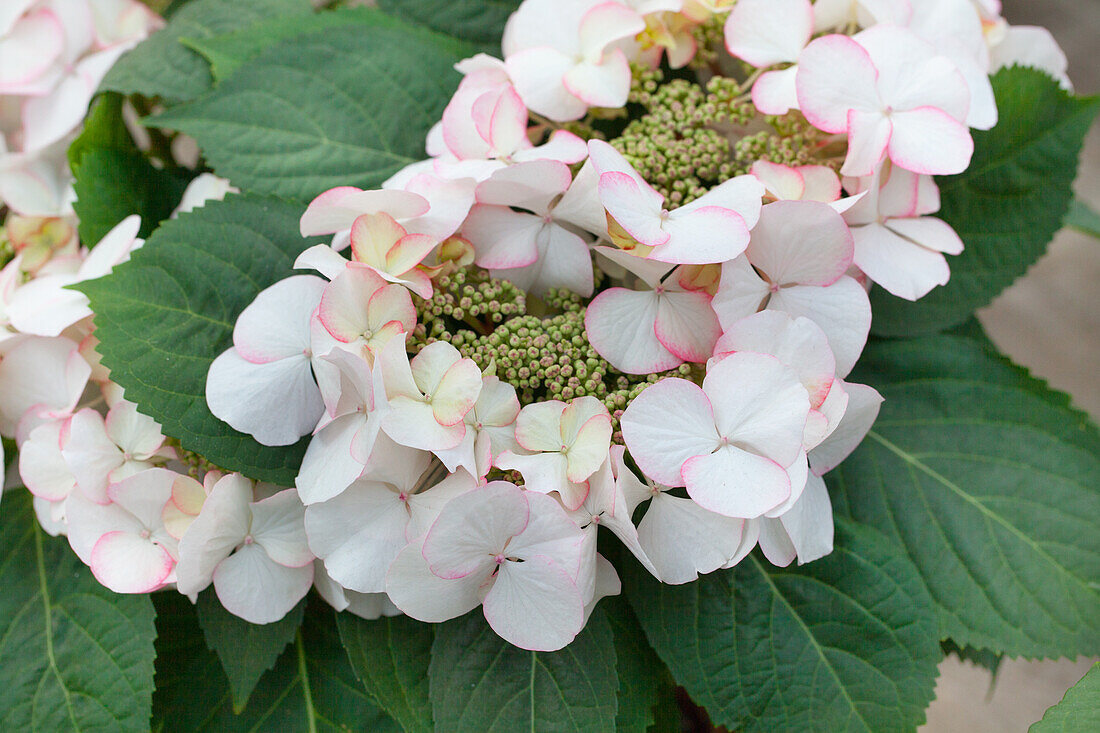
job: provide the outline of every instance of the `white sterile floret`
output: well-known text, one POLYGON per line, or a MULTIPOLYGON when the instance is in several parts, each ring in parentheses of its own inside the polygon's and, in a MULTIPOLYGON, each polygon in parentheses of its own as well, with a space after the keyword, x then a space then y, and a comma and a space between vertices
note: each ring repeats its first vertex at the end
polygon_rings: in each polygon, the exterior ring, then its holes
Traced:
POLYGON ((91 368, 80 354, 78 344, 65 337, 28 337, 19 340, 0 360, 0 433, 10 436, 15 435, 18 443, 22 443, 34 428, 43 422, 67 419, 73 414, 88 383, 91 368))
POLYGON ((313 582, 313 555, 309 550, 304 529, 304 508, 295 491, 288 488, 260 501, 253 501, 252 483, 238 474, 228 474, 214 485, 199 514, 179 542, 179 562, 176 568, 177 586, 181 593, 194 597, 212 583, 219 599, 227 611, 252 623, 264 624, 280 620, 305 596, 313 582))
POLYGON ((618 370, 628 374, 647 374, 669 370, 685 362, 706 362, 722 329, 711 305, 712 296, 703 290, 685 287, 682 268, 655 261, 638 258, 618 249, 601 246, 595 250, 635 276, 644 289, 616 287, 604 290, 590 302, 585 314, 585 327, 589 340, 598 353, 618 370))
POLYGON ((173 457, 174 451, 164 448, 165 437, 157 423, 153 419, 139 413, 135 404, 122 400, 113 405, 105 418, 93 409, 86 408, 76 413, 69 422, 67 439, 61 450, 64 460, 76 479, 77 485, 86 497, 101 504, 106 502, 109 485, 132 475, 153 467, 155 461, 173 457))
POLYGON ((106 276, 112 271, 113 267, 128 260, 131 253, 144 244, 137 236, 142 220, 136 215, 125 219, 117 225, 92 249, 83 253, 83 259, 75 273, 41 275, 15 290, 7 309, 11 325, 23 333, 45 336, 58 336, 75 324, 92 315, 87 296, 76 290, 69 289, 72 285, 106 276))
POLYGON ((873 281, 894 295, 909 300, 917 300, 937 286, 947 284, 951 272, 945 254, 958 255, 964 250, 964 243, 950 225, 931 215, 940 209, 939 189, 931 177, 918 175, 886 163, 867 178, 846 180, 845 185, 855 193, 867 194, 843 215, 850 226, 855 245, 853 262, 873 281))
POLYGON ((618 3, 593 0, 528 0, 508 19, 502 43, 506 69, 524 103, 531 110, 557 122, 582 118, 589 107, 622 107, 626 102, 630 87, 631 75, 627 56, 615 44, 645 31, 645 22, 635 11, 618 3))
POLYGON ((73 494, 66 503, 69 542, 76 554, 88 565, 99 582, 117 593, 148 593, 174 581, 178 554, 178 541, 165 529, 162 512, 170 499, 176 474, 163 469, 152 469, 141 472, 110 485, 102 503, 93 502, 78 492, 73 494))
POLYGON ((569 403, 552 400, 527 405, 521 411, 516 422, 516 440, 528 455, 507 451, 497 459, 497 466, 507 470, 518 470, 523 476, 528 490, 548 494, 557 492, 567 508, 574 510, 580 507, 589 492, 588 479, 606 459, 612 435, 611 418, 605 406, 593 396, 572 399, 569 403))
POLYGON ((798 495, 804 487, 807 472, 803 436, 810 407, 808 395, 795 373, 774 357, 752 353, 735 353, 710 367, 701 387, 680 378, 663 379, 642 392, 625 410, 621 423, 627 449, 648 478, 668 486, 685 486, 689 496, 702 507, 729 517, 752 518, 774 511, 798 495))
POLYGON ((586 600, 578 584, 584 535, 556 500, 542 494, 526 492, 512 484, 498 480, 449 501, 427 534, 401 551, 387 574, 387 593, 396 606, 412 618, 435 623, 460 616, 481 604, 490 627, 505 640, 524 649, 551 652, 571 642, 584 625, 586 600))
POLYGON ((261 444, 275 446, 292 444, 314 428, 325 407, 311 371, 311 317, 320 302, 326 281, 314 276, 299 275, 285 279, 262 291, 239 316, 233 332, 233 346, 214 360, 208 373, 206 385, 206 399, 212 413, 238 430, 251 434, 261 444))
POLYGON ((758 68, 766 68, 782 64, 791 64, 785 68, 768 71, 758 78, 752 88, 753 104, 764 114, 781 115, 798 106, 795 82, 799 55, 812 37, 814 29, 814 9, 808 0, 739 0, 727 18, 724 28, 726 49, 733 55, 758 68))
POLYGON ((507 451, 517 452, 521 450, 515 435, 515 423, 521 408, 514 386, 501 380, 487 370, 482 379, 482 388, 473 408, 465 416, 466 432, 461 443, 456 448, 433 451, 450 471, 463 469, 480 479, 485 477, 497 458, 507 451))
POLYGON ((368 474, 354 482, 339 495, 327 501, 310 505, 306 509, 305 526, 311 550, 324 561, 329 576, 345 588, 362 593, 374 593, 385 591, 385 575, 392 561, 407 544, 424 534, 448 500, 477 487, 477 480, 464 471, 449 474, 430 453, 407 448, 384 439, 378 443, 376 455, 368 474))
POLYGON ((712 304, 724 329, 728 328, 741 319, 764 308, 783 311, 795 317, 804 316, 815 322, 825 332, 837 363, 837 373, 842 376, 851 371, 863 349, 870 329, 871 307, 866 291, 856 280, 846 274, 851 266, 854 250, 852 235, 841 216, 826 204, 806 201, 780 201, 765 206, 745 255, 723 265, 720 284, 712 304))
POLYGON ((814 40, 801 55, 796 83, 800 108, 812 125, 828 133, 848 133, 848 154, 841 172, 850 176, 869 175, 887 155, 897 165, 921 174, 947 175, 961 173, 968 167, 975 146, 965 122, 970 108, 970 91, 956 64, 908 29, 880 24, 851 38, 835 34, 814 40))
POLYGON ((690 203, 670 211, 666 209, 664 196, 652 188, 616 149, 602 141, 594 140, 589 143, 591 159, 599 175, 598 192, 599 198, 609 217, 622 231, 617 235, 612 229, 612 239, 619 246, 639 256, 675 264, 704 264, 725 262, 741 254, 749 242, 749 230, 758 222, 764 191, 763 185, 753 176, 739 176, 726 181, 690 203))
POLYGON ((494 276, 508 279, 526 292, 542 296, 551 288, 565 289, 589 297, 593 290, 593 275, 591 259, 587 241, 555 218, 555 207, 573 180, 568 167, 559 161, 540 160, 514 165, 495 173, 477 187, 477 202, 462 227, 462 233, 474 245, 477 265, 491 270, 494 276))
POLYGON ((416 312, 409 291, 403 286, 389 283, 373 270, 355 263, 350 263, 325 287, 317 312, 318 319, 328 333, 348 350, 371 358, 395 335, 411 331, 416 323, 416 312))
POLYGON ((465 416, 473 409, 482 388, 482 373, 471 359, 463 358, 455 347, 445 342, 435 342, 425 346, 411 361, 403 350, 404 339, 399 335, 378 355, 389 410, 382 418, 381 426, 388 436, 400 444, 424 450, 449 450, 460 444, 466 433, 465 416))

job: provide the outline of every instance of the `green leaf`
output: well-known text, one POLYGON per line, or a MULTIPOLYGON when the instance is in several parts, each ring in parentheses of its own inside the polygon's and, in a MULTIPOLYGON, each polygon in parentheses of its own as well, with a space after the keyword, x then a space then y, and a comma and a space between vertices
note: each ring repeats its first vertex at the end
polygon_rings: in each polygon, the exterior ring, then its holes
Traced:
POLYGON ((995 683, 996 676, 1005 656, 1003 653, 998 653, 988 649, 980 649, 970 646, 960 646, 949 639, 940 643, 945 655, 953 655, 961 660, 970 662, 989 671, 993 678, 990 685, 995 683))
POLYGON ((366 620, 349 613, 337 614, 337 624, 341 640, 356 675, 380 706, 409 733, 423 731, 429 733, 434 729, 429 691, 428 673, 434 632, 432 625, 403 616, 366 620))
POLYGON ((167 593, 158 599, 157 688, 154 704, 154 731, 190 733, 211 733, 311 731, 369 731, 373 733, 397 732, 400 728, 380 712, 358 684, 340 645, 331 609, 318 602, 309 604, 302 629, 272 669, 261 677, 244 710, 238 715, 232 711, 230 690, 214 653, 206 649, 194 610, 184 597, 167 593))
POLYGON ((181 38, 200 39, 230 32, 279 15, 304 15, 311 12, 309 0, 192 0, 173 13, 166 27, 156 32, 135 48, 121 57, 104 78, 99 90, 155 97, 173 103, 194 99, 212 87, 212 79, 208 64, 198 54, 181 44, 181 38))
POLYGON ((378 5, 382 10, 413 24, 425 26, 437 31, 477 44, 490 54, 501 56, 501 39, 507 18, 520 6, 520 0, 450 0, 446 3, 441 3, 436 0, 379 0, 378 5))
POLYGON ((616 668, 619 682, 618 697, 618 709, 615 728, 620 733, 636 731, 643 733, 651 726, 655 724, 654 707, 660 700, 662 677, 667 676, 663 663, 649 644, 642 629, 629 605, 621 595, 602 600, 600 604, 606 615, 613 632, 616 657, 616 668))
POLYGON ((359 22, 290 38, 271 47, 218 84, 214 91, 189 104, 178 106, 152 119, 150 124, 181 131, 195 137, 214 170, 245 190, 305 201, 335 186, 375 187, 407 164, 423 158, 426 133, 439 119, 460 77, 452 66, 473 49, 453 39, 404 24, 369 9, 359 9, 359 22))
POLYGON ((100 585, 62 538, 48 538, 35 519, 29 494, 21 489, 5 492, 0 518, 0 731, 147 730, 153 692, 154 612, 148 596, 115 594, 100 585))
POLYGON ((359 24, 369 26, 378 22, 377 14, 361 8, 349 9, 345 8, 304 17, 297 15, 279 16, 234 32, 203 39, 184 39, 183 44, 199 53, 210 63, 215 82, 219 82, 236 71, 247 61, 279 42, 309 33, 359 24))
POLYGON ((1079 198, 1074 200, 1065 221, 1066 225, 1093 237, 1100 238, 1100 214, 1079 198))
POLYGON ((79 219, 78 229, 81 241, 88 246, 93 246, 116 225, 131 214, 142 216, 141 237, 148 237, 159 223, 170 215, 181 199, 187 180, 152 166, 129 136, 122 118, 122 96, 113 93, 102 96, 95 104, 85 123, 83 132, 70 146, 69 157, 74 177, 74 188, 77 198, 74 207, 79 219))
POLYGON ((861 523, 877 527, 903 546, 918 568, 939 610, 940 637, 1014 656, 1039 657, 1073 656, 1100 652, 1100 536, 1094 523, 1100 514, 1100 452, 1096 431, 1058 395, 969 339, 942 336, 892 343, 874 343, 866 350, 855 378, 875 385, 886 398, 880 416, 862 446, 829 476, 835 509, 861 523))
POLYGON ((213 202, 163 225, 127 263, 116 267, 111 275, 79 286, 90 299, 100 342, 98 349, 115 382, 124 388, 127 398, 160 423, 165 434, 179 439, 185 449, 198 453, 219 467, 283 486, 292 486, 308 439, 286 448, 265 447, 211 415, 205 399, 206 374, 213 359, 231 346, 235 319, 261 290, 293 273, 292 264, 298 253, 321 239, 304 240, 297 234, 301 208, 278 200, 246 196, 230 196, 223 202, 213 202))
POLYGON ((251 693, 264 672, 271 669, 288 644, 293 641, 302 622, 306 603, 302 601, 282 619, 276 622, 262 625, 249 623, 225 610, 211 587, 199 595, 197 607, 198 619, 208 647, 217 654, 230 685, 234 711, 239 712, 244 709, 251 693))
POLYGON ((740 731, 910 731, 924 720, 924 708, 932 698, 937 665, 941 659, 932 604, 913 565, 898 548, 877 532, 840 520, 834 550, 829 556, 804 566, 779 570, 754 553, 732 570, 711 573, 688 585, 661 585, 636 565, 624 577, 628 597, 652 645, 693 700, 705 707, 715 723, 740 731))
POLYGON ((432 647, 429 671, 431 701, 437 731, 487 733, 521 730, 536 731, 604 731, 614 729, 616 718, 616 659, 612 631, 600 607, 596 608, 583 631, 563 650, 550 653, 521 650, 502 640, 488 625, 479 609, 438 626, 432 647))
POLYGON ((963 322, 1019 277, 1044 253, 1048 244, 1062 226, 1073 195, 1071 189, 1085 135, 1100 108, 1100 97, 1074 98, 1052 79, 1038 70, 1013 67, 999 72, 993 79, 1001 120, 991 131, 974 131, 975 151, 970 168, 961 175, 937 179, 943 195, 940 216, 955 229, 967 245, 962 255, 949 258, 951 281, 914 303, 893 297, 878 287, 871 293, 874 312, 873 332, 884 336, 907 336, 935 332, 963 322))
POLYGON ((1100 730, 1100 663, 1093 666, 1074 686, 1067 691, 1061 702, 1047 710, 1042 719, 1029 729, 1029 733, 1077 733, 1100 730))

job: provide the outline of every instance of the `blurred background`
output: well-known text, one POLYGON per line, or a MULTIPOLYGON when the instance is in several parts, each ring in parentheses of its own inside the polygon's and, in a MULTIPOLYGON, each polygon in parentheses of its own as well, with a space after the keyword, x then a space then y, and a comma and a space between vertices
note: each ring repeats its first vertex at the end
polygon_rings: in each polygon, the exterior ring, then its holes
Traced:
MULTIPOLYGON (((1100 421, 1100 245, 1100 241, 1068 230, 1059 234, 1045 257, 979 316, 989 335, 1004 352, 1055 387, 1071 394, 1076 404, 1100 421)), ((1026 730, 1083 675, 1096 659, 1045 661, 1003 660, 995 680, 988 670, 950 656, 941 665, 936 695, 921 733, 1013 733, 1026 730)), ((1005 17, 1014 25, 1040 25, 1048 28, 1066 51, 1070 62, 1069 74, 1079 94, 1100 94, 1100 63, 1097 59, 1097 45, 1100 40, 1100 0, 1003 0, 1005 17)), ((1076 186, 1078 196, 1096 210, 1100 210, 1100 125, 1094 125, 1087 143, 1076 186)))

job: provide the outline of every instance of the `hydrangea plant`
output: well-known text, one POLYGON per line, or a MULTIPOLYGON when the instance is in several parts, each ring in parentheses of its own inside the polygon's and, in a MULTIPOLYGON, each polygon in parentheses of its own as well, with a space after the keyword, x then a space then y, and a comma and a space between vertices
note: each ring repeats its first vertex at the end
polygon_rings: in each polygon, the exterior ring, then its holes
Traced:
POLYGON ((14 730, 680 730, 689 713, 735 730, 910 730, 921 724, 946 650, 984 659, 1093 655, 1100 652, 1100 433, 1068 400, 999 354, 972 315, 1028 268, 1065 221, 1095 230, 1095 215, 1071 195, 1079 151, 1100 99, 1073 95, 1063 54, 1045 29, 1008 25, 996 0, 526 0, 522 2, 381 0, 372 8, 296 0, 179 0, 150 9, 134 0, 15 0, 0 10, 0 232, 0 429, 8 458, 0 528, 0 721, 14 730))

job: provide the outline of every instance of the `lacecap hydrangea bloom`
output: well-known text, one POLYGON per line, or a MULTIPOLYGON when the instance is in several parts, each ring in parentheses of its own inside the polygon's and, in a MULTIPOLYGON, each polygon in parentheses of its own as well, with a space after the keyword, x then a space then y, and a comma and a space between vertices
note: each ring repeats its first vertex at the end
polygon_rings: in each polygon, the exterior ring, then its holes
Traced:
MULTIPOLYGON (((425 143, 426 158, 398 172, 375 191, 342 186, 317 196, 300 220, 301 235, 332 237, 297 257, 296 273, 261 292, 236 320, 232 347, 216 357, 206 379, 206 400, 214 415, 268 447, 310 440, 294 487, 255 484, 182 449, 130 403, 96 361, 87 300, 64 286, 103 274, 137 246, 137 222, 125 222, 88 254, 65 219, 19 221, 7 231, 18 252, 0 281, 0 429, 21 444, 20 469, 45 528, 64 534, 103 584, 121 593, 173 587, 192 598, 211 585, 226 610, 256 624, 278 621, 314 586, 331 605, 369 618, 400 613, 434 623, 480 608, 496 634, 525 650, 557 650, 572 642, 601 598, 621 590, 616 569, 597 549, 602 526, 661 582, 678 584, 738 563, 756 546, 776 565, 812 562, 833 550, 833 516, 823 476, 854 450, 874 422, 882 399, 873 388, 848 380, 869 338, 872 284, 911 301, 946 283, 963 242, 940 218, 936 175, 960 173, 971 165, 973 129, 990 129, 998 115, 988 76, 1001 66, 1023 60, 1064 78, 1065 62, 1050 38, 1007 26, 991 1, 671 0, 525 0, 507 22, 500 59, 480 54, 456 65, 464 77, 425 143)), ((29 3, 7 34, 46 33, 44 3, 29 3)), ((228 182, 204 180, 185 208, 228 191, 228 182)))

